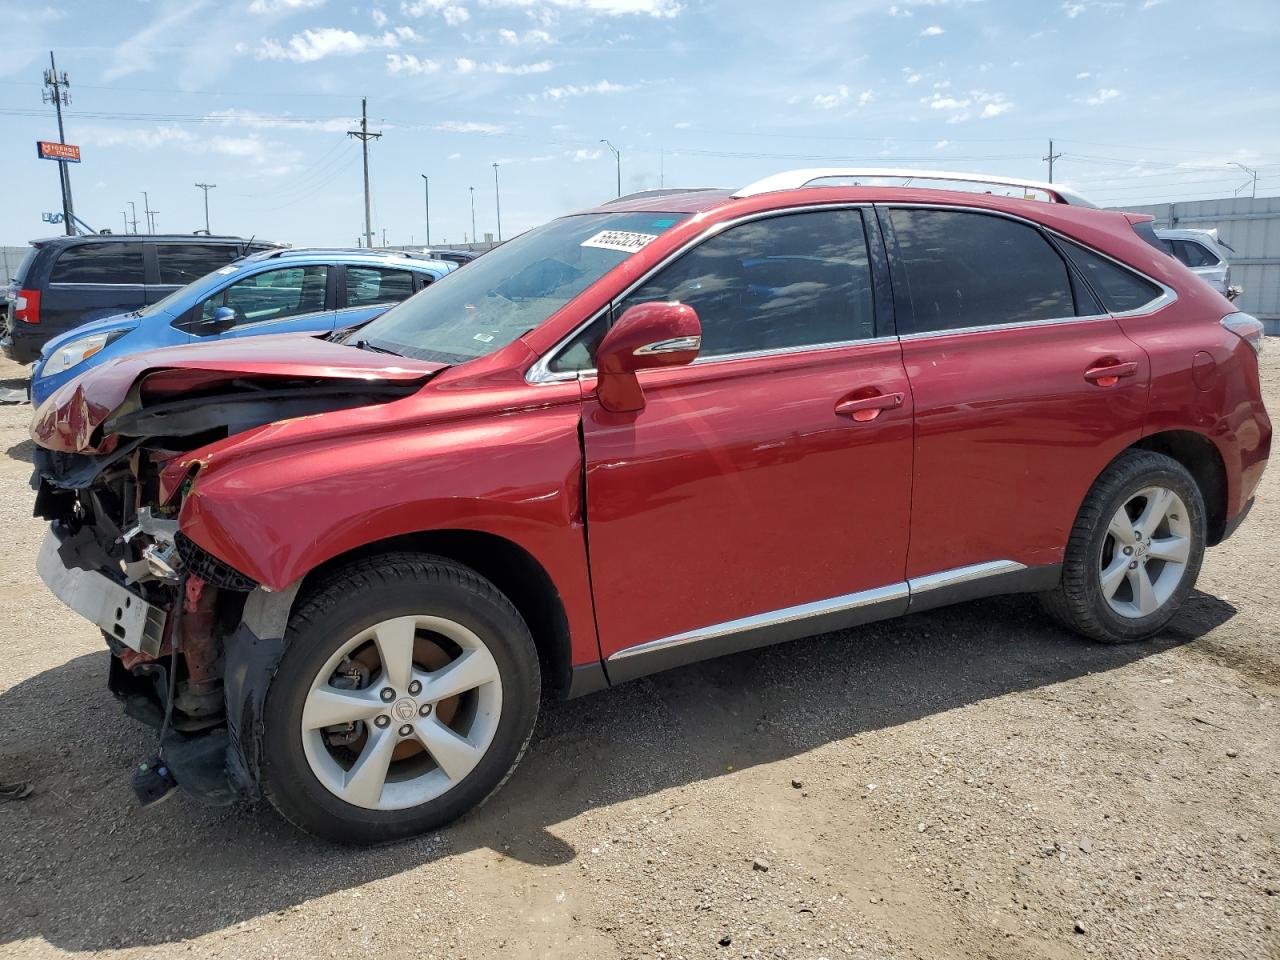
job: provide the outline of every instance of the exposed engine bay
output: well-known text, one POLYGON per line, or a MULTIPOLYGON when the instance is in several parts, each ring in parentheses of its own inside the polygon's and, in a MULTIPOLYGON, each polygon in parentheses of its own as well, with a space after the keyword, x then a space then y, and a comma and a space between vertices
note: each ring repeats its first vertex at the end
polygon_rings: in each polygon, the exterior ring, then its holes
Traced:
MULTIPOLYGON (((253 730, 269 676, 283 648, 283 617, 277 615, 272 629, 245 630, 246 603, 257 593, 257 607, 283 604, 285 616, 292 592, 272 594, 183 534, 178 523, 183 503, 199 476, 201 448, 257 427, 302 416, 389 402, 417 391, 428 373, 397 381, 345 378, 211 375, 208 371, 160 371, 164 389, 148 390, 148 377, 138 378, 121 404, 93 424, 63 408, 40 413, 61 418, 54 428, 64 436, 74 421, 82 453, 37 446, 32 484, 37 490, 35 514, 52 522, 39 563, 40 574, 59 598, 100 627, 112 655, 107 683, 127 714, 160 730, 162 755, 176 780, 206 802, 220 804, 256 791, 254 749, 239 734, 253 730)), ((92 409, 79 392, 80 412, 92 409)))

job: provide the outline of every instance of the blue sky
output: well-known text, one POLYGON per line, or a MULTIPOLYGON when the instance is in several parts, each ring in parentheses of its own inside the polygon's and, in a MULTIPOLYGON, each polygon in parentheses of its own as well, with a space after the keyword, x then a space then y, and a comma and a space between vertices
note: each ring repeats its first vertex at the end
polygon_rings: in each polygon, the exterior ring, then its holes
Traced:
POLYGON ((53 233, 39 215, 59 209, 56 164, 35 158, 34 140, 57 135, 51 107, 42 105, 40 77, 51 48, 73 82, 66 139, 83 147, 84 163, 71 167, 77 212, 93 226, 123 230, 123 212, 147 190, 161 230, 186 232, 204 225, 200 181, 209 183, 213 230, 294 242, 354 244, 363 224, 359 144, 345 136, 367 95, 372 128, 385 135, 370 146, 375 232, 394 244, 425 240, 422 173, 430 176, 432 241, 458 241, 471 232, 470 186, 480 234, 496 230, 492 162, 500 163, 503 233, 508 235, 613 195, 615 170, 603 137, 621 149, 623 192, 655 186, 737 186, 781 169, 830 163, 982 170, 1043 179, 1048 138, 1057 141, 1057 178, 1110 205, 1229 195, 1248 178, 1232 161, 1259 170, 1259 194, 1280 193, 1280 21, 1275 0, 806 0, 798 3, 693 0, 37 0, 0 6, 6 54, 0 61, 2 243, 53 233))

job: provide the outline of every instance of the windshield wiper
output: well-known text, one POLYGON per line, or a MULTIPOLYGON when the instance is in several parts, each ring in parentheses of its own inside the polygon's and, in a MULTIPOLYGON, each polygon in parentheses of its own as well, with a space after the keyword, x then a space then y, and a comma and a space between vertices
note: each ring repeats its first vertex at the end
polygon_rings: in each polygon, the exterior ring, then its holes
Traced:
POLYGON ((378 346, 365 339, 359 339, 354 344, 357 349, 366 350, 396 356, 403 356, 393 350, 378 346))

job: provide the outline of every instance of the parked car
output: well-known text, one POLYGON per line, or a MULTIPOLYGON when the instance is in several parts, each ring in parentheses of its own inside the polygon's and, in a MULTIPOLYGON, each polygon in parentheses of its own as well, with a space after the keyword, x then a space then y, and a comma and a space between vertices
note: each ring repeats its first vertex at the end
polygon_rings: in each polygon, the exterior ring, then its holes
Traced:
POLYGON ((1231 286, 1231 272, 1228 254, 1234 252, 1219 236, 1217 230, 1181 229, 1157 229, 1155 233, 1169 253, 1225 296, 1235 299, 1240 290, 1231 286))
POLYGON ((47 343, 32 371, 31 388, 33 403, 42 403, 55 389, 88 369, 111 359, 164 346, 293 331, 329 331, 362 323, 457 268, 452 264, 405 254, 352 250, 277 249, 256 253, 224 266, 144 308, 80 325, 47 343))
POLYGON ((139 309, 156 302, 186 284, 253 251, 274 248, 279 244, 221 236, 177 235, 92 235, 57 237, 34 241, 7 288, 5 300, 5 330, 0 346, 6 356, 23 364, 36 360, 44 343, 64 332, 91 320, 139 309))
POLYGON ((482 253, 464 250, 444 249, 423 250, 424 254, 434 259, 444 260, 462 266, 478 258, 482 253))
POLYGON ((869 174, 838 169, 784 173, 743 188, 616 201, 526 232, 347 336, 284 335, 162 350, 107 361, 57 391, 35 412, 37 514, 52 521, 38 567, 53 592, 102 628, 112 651, 109 685, 133 713, 163 727, 165 769, 205 800, 260 793, 301 828, 342 842, 380 842, 434 828, 475 807, 503 783, 529 743, 542 692, 572 697, 692 661, 988 595, 1030 591, 1070 630, 1102 642, 1142 641, 1163 629, 1193 589, 1205 548, 1225 540, 1249 512, 1273 434, 1259 391, 1260 327, 1147 239, 1150 218, 1098 210, 1063 186, 981 178, 987 188, 1041 189, 1053 203, 959 190, 813 184, 869 174))

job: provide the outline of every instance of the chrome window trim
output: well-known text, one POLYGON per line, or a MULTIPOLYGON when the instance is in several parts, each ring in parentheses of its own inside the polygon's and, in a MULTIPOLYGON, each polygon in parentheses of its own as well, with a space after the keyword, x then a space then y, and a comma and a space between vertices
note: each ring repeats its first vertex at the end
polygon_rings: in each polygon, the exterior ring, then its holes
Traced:
POLYGON ((902 599, 933 590, 1029 569, 1023 564, 1009 559, 1000 559, 954 568, 892 584, 731 620, 626 647, 611 654, 605 662, 614 662, 649 653, 754 630, 851 610, 902 599))
MULTIPOLYGON (((1160 281, 1085 243, 1037 221, 1004 211, 961 205, 914 202, 893 202, 882 204, 888 210, 903 208, 939 210, 945 212, 971 212, 1000 217, 1025 224, 1044 232, 1056 239, 1069 242, 1138 276, 1159 288, 1161 294, 1139 307, 1131 310, 1079 316, 1056 317, 1018 323, 995 323, 943 330, 923 331, 899 335, 898 339, 908 341, 929 338, 1004 330, 1013 330, 1116 318, 1143 316, 1156 312, 1177 301, 1177 292, 1160 281)), ((1056 250, 1068 266, 1068 274, 1073 267, 1083 275, 1067 255, 1056 250)))
MULTIPOLYGON (((530 367, 525 377, 527 383, 534 384, 563 382, 596 375, 596 369, 556 373, 549 370, 549 365, 560 351, 573 339, 613 307, 685 253, 727 229, 749 222, 799 213, 854 209, 865 211, 874 208, 871 201, 805 205, 757 212, 711 224, 704 230, 667 255, 647 272, 619 293, 612 296, 607 304, 559 341, 530 367)), ((869 338, 835 343, 812 345, 705 358, 705 362, 717 360, 742 359, 749 356, 768 356, 857 344, 892 338, 869 338)), ((693 364, 704 362, 700 357, 693 364)))

